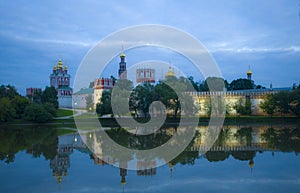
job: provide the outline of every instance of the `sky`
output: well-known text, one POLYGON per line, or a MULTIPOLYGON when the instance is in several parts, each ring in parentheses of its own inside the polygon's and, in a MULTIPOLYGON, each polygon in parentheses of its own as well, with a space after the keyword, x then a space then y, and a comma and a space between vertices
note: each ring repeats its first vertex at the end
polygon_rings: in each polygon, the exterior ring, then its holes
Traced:
MULTIPOLYGON (((38 1, 15 0, 15 1, 0 1, 0 84, 10 84, 15 86, 20 93, 24 94, 27 87, 44 87, 49 85, 49 78, 53 65, 57 64, 58 59, 62 58, 64 64, 68 66, 73 81, 77 70, 83 58, 96 44, 110 34, 127 27, 148 24, 167 25, 184 31, 196 38, 205 46, 218 65, 224 78, 229 81, 239 78, 245 78, 249 64, 253 74, 254 83, 269 87, 270 83, 275 87, 288 87, 300 83, 300 0, 259 0, 227 1, 223 0, 201 1, 191 0, 181 1, 159 0, 137 0, 119 1, 115 0, 107 1, 90 0, 38 1)), ((171 54, 169 58, 165 56, 161 58, 163 53, 152 52, 151 57, 147 53, 134 55, 134 51, 126 53, 128 66, 137 61, 136 57, 143 58, 145 55, 145 60, 160 59, 166 62, 170 61, 177 67, 186 66, 186 60, 171 54)), ((195 74, 186 72, 187 75, 198 76, 195 74)), ((117 76, 117 69, 115 69, 113 76, 117 76)))

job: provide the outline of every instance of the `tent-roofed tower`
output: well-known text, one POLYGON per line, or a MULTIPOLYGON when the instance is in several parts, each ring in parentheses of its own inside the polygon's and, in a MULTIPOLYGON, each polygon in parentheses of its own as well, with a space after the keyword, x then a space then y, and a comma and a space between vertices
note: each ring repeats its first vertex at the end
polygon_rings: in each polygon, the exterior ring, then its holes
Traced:
POLYGON ((120 60, 119 65, 119 72, 118 70, 119 79, 127 79, 127 73, 126 66, 125 57, 126 57, 123 51, 120 55, 121 62, 120 60))

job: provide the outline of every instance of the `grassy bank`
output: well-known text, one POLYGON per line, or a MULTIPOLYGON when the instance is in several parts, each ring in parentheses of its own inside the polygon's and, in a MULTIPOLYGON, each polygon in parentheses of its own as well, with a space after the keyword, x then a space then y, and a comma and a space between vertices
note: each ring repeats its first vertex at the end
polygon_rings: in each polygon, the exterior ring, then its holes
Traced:
POLYGON ((73 114, 73 110, 62 109, 58 109, 56 115, 56 117, 61 117, 72 116, 73 114))

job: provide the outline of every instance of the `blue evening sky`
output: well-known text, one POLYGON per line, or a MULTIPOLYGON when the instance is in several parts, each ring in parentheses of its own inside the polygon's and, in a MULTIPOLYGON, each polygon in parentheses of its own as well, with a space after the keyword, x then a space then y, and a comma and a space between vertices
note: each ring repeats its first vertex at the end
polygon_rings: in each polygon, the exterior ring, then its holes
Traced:
MULTIPOLYGON (((178 1, 160 0, 118 1, 114 0, 108 1, 91 0, 37 1, 14 0, 14 1, 0 1, 0 68, 0 84, 12 84, 24 95, 26 87, 44 87, 49 85, 49 75, 60 57, 68 67, 73 79, 77 69, 86 53, 98 42, 109 34, 126 27, 145 24, 157 24, 168 25, 185 31, 201 41, 210 52, 218 64, 225 79, 230 81, 244 76, 250 64, 255 83, 269 87, 270 83, 275 87, 283 87, 290 86, 294 83, 299 84, 300 80, 300 21, 299 8, 300 0, 255 0, 231 1, 227 0, 199 1, 194 0, 178 1)), ((176 58, 168 58, 180 68, 180 62, 176 62, 176 58)), ((128 64, 135 59, 127 57, 128 64)), ((145 59, 150 60, 149 55, 145 53, 145 59)), ((117 69, 112 73, 117 76, 117 69)), ((153 56, 156 60, 159 56, 153 56)), ((143 54, 138 56, 143 58, 143 54)))

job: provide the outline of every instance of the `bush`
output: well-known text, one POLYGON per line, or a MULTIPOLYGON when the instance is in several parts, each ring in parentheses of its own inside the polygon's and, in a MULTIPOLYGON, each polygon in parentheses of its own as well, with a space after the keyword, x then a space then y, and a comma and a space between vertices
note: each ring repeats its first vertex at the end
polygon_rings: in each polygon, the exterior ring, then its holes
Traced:
POLYGON ((43 106, 48 113, 49 113, 54 117, 56 117, 57 113, 57 110, 55 106, 51 103, 50 103, 46 102, 48 103, 43 104, 43 106))
POLYGON ((53 117, 46 109, 43 105, 37 104, 31 104, 27 106, 25 110, 24 117, 27 120, 36 122, 41 123, 43 123, 53 119, 53 117))

